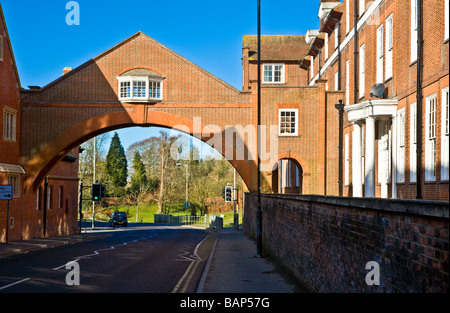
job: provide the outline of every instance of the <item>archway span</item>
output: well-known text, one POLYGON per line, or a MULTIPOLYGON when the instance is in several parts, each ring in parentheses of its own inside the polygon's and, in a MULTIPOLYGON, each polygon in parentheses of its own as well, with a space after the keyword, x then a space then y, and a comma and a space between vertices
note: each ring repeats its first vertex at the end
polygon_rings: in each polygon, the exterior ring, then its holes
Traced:
MULTIPOLYGON (((31 189, 35 191, 48 173, 61 159, 73 149, 90 139, 101 134, 122 128, 138 126, 145 127, 149 127, 153 126, 174 129, 186 133, 199 139, 206 143, 212 136, 208 128, 189 119, 172 114, 163 112, 153 112, 146 117, 145 122, 136 119, 126 111, 111 113, 93 118, 82 122, 70 128, 59 135, 46 145, 30 160, 26 163, 25 167, 27 175, 24 184, 25 190, 31 189), (193 133, 197 130, 200 133, 193 133)), ((222 147, 221 151, 216 150, 225 158, 229 161, 239 174, 250 191, 256 190, 254 179, 257 169, 254 160, 240 160, 228 159, 225 155, 225 151, 233 151, 233 155, 236 155, 236 151, 232 142, 228 142, 225 138, 224 131, 222 128, 222 147)))

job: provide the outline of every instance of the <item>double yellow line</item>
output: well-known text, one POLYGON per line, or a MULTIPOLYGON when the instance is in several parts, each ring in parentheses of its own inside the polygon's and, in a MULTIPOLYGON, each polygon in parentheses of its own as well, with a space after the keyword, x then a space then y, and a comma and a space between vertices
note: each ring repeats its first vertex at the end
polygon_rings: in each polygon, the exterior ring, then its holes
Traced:
POLYGON ((193 276, 196 271, 199 264, 202 260, 198 255, 197 253, 198 249, 203 242, 210 236, 208 234, 196 247, 194 251, 194 256, 195 254, 196 259, 192 261, 187 269, 184 274, 178 282, 174 289, 173 289, 172 293, 178 293, 176 292, 185 293, 193 276), (183 286, 179 292, 179 290, 182 285, 184 285, 183 286))
POLYGON ((174 289, 173 289, 172 293, 177 293, 184 281, 184 285, 180 291, 181 293, 185 293, 194 274, 198 266, 201 261, 195 260, 197 261, 192 261, 184 274, 178 282, 174 289))

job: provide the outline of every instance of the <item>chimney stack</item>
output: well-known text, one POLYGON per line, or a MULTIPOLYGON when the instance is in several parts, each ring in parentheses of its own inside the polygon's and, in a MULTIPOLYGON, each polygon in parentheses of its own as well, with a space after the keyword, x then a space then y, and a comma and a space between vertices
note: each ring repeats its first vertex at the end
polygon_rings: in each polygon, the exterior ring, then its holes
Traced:
POLYGON ((70 72, 71 70, 72 72, 72 68, 70 67, 65 67, 63 70, 63 76, 70 72))

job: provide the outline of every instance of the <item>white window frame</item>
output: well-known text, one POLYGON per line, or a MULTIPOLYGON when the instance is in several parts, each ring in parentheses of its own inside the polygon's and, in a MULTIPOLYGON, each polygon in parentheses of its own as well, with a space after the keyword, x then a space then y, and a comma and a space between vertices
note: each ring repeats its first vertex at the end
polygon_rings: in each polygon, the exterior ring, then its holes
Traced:
POLYGON ((336 91, 340 89, 337 88, 339 88, 338 84, 339 80, 339 70, 335 72, 335 78, 334 76, 335 83, 334 81, 335 85, 335 89, 336 91))
POLYGON ((339 30, 340 23, 336 23, 336 25, 334 31, 334 49, 336 50, 338 48, 339 44, 339 40, 338 36, 340 29, 339 30))
POLYGON ((359 98, 363 98, 365 93, 365 43, 360 46, 359 59, 359 98))
POLYGON ((350 105, 350 60, 347 60, 346 63, 346 88, 345 86, 346 92, 346 105, 350 105))
POLYGON ((394 39, 393 32, 393 14, 391 14, 386 20, 386 47, 385 76, 385 80, 390 79, 393 75, 393 48, 394 44, 393 43, 394 39))
POLYGON ((10 173, 12 174, 7 174, 7 184, 13 186, 13 197, 15 198, 20 197, 20 175, 18 174, 14 174, 10 173))
POLYGON ((410 182, 416 182, 417 180, 417 144, 416 135, 417 130, 416 126, 417 120, 416 122, 417 114, 417 107, 416 102, 410 105, 410 161, 410 167, 409 171, 410 175, 410 182))
POLYGON ((359 0, 359 15, 360 19, 361 17, 365 11, 365 0, 359 0))
POLYGON ((426 113, 425 118, 426 122, 425 133, 425 181, 436 181, 436 166, 437 160, 436 156, 437 144, 436 132, 437 128, 436 122, 437 106, 437 95, 433 94, 426 98, 426 113))
POLYGON ((314 77, 314 55, 311 59, 310 74, 310 79, 312 80, 314 77))
POLYGON ((17 125, 17 111, 13 109, 4 106, 3 111, 3 139, 9 141, 16 141, 17 125))
POLYGON ((145 76, 118 76, 118 97, 121 102, 157 102, 163 100, 163 78, 157 78, 145 76), (144 94, 141 93, 138 95, 135 94, 135 85, 140 84, 137 88, 141 89, 145 88, 144 94), (152 91, 153 89, 158 90, 159 97, 154 97, 152 91), (124 86, 129 88, 124 96, 123 85, 121 84, 129 84, 124 86))
POLYGON ((324 47, 325 52, 324 57, 325 61, 327 60, 329 55, 328 51, 329 35, 327 32, 325 32, 324 47))
POLYGON ((411 63, 416 61, 417 59, 417 42, 418 36, 417 38, 418 32, 418 27, 417 4, 417 0, 411 0, 411 27, 410 31, 411 51, 411 63))
POLYGON ((376 82, 379 83, 383 83, 384 81, 383 75, 384 67, 384 27, 382 23, 378 28, 377 31, 377 53, 376 74, 376 82))
POLYGON ((348 34, 350 31, 350 0, 345 0, 346 2, 346 33, 348 34))
POLYGON ((405 182, 405 109, 403 108, 397 112, 397 119, 396 117, 397 125, 397 160, 396 164, 397 168, 396 182, 400 183, 405 182))
POLYGON ((350 171, 349 173, 350 168, 350 164, 349 155, 350 155, 349 150, 349 133, 347 133, 346 135, 345 133, 344 146, 344 159, 345 163, 344 172, 344 185, 349 185, 350 171))
POLYGON ((449 88, 448 86, 443 89, 442 88, 441 109, 441 149, 441 180, 449 180, 449 166, 450 168, 449 159, 450 150, 449 147, 449 133, 450 129, 449 120, 449 88))
POLYGON ((445 27, 444 34, 444 40, 448 40, 449 38, 449 9, 450 11, 449 4, 449 0, 445 0, 445 16, 444 29, 445 27))
POLYGON ((266 84, 284 84, 285 82, 285 64, 281 63, 267 63, 262 65, 262 71, 263 83, 266 84), (275 72, 280 71, 280 81, 275 81, 275 72), (271 72, 271 79, 269 80, 266 79, 266 75, 264 74, 267 72, 271 72), (277 66, 281 66, 281 70, 277 70, 274 68, 277 66), (271 69, 267 68, 271 67, 271 69))
POLYGON ((298 109, 279 109, 279 114, 278 112, 279 118, 279 136, 298 136, 298 125, 299 121, 298 116, 298 109), (285 112, 295 113, 295 132, 293 133, 282 133, 282 123, 286 123, 287 122, 282 122, 282 113, 286 113, 285 112))

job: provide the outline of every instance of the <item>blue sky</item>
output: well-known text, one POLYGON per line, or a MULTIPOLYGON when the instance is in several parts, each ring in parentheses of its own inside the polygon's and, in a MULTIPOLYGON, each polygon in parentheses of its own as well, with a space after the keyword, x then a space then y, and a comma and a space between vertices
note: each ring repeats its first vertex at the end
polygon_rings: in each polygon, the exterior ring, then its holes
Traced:
MULTIPOLYGON (((256 0, 238 0, 216 1, 199 0, 189 1, 174 0, 168 1, 142 0, 78 0, 80 7, 80 26, 70 26, 66 25, 66 16, 69 11, 65 8, 68 0, 0 0, 4 13, 12 43, 22 86, 26 88, 31 85, 44 86, 61 76, 63 68, 67 66, 75 68, 137 32, 141 31, 228 83, 240 90, 242 83, 241 57, 242 51, 242 34, 257 34, 256 0)), ((318 10, 321 0, 261 0, 263 35, 305 35, 306 30, 319 28, 318 10)), ((147 138, 158 133, 160 129, 150 128, 137 131, 133 128, 117 131, 125 148, 138 140, 147 138)))

